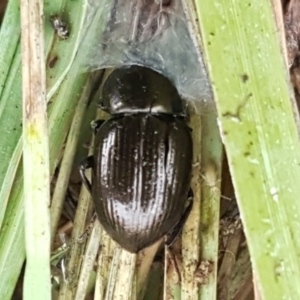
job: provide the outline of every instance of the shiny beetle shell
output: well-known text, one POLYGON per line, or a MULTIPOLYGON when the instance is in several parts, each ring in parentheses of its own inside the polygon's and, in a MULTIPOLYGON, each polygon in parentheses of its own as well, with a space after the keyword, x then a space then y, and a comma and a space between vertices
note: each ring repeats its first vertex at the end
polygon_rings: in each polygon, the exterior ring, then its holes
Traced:
MULTIPOLYGON (((92 177, 92 193, 96 211, 100 222, 111 237, 126 250, 135 253, 152 244, 172 230, 184 214, 190 185, 192 162, 192 145, 191 130, 186 124, 184 118, 176 116, 184 114, 182 103, 174 87, 161 75, 153 71, 137 66, 124 70, 129 74, 135 72, 140 74, 140 79, 125 83, 130 86, 126 88, 133 97, 146 97, 145 104, 134 107, 132 103, 121 100, 121 112, 114 108, 114 116, 102 124, 96 133, 94 163, 92 177), (153 77, 148 83, 149 74, 157 79, 163 79, 169 94, 163 93, 160 99, 160 93, 154 93, 153 77), (150 91, 155 94, 151 101, 150 91)), ((108 79, 108 85, 103 87, 103 94, 112 89, 112 84, 108 79)), ((120 97, 109 96, 111 104, 119 101, 120 97)), ((125 99, 131 99, 130 95, 126 95, 125 99)), ((108 107, 112 114, 112 104, 108 107)), ((118 83, 124 81, 118 79, 118 83)))
POLYGON ((97 150, 95 158, 93 196, 97 214, 101 223, 112 238, 124 248, 131 252, 136 252, 150 245, 167 233, 176 225, 184 211, 187 195, 189 190, 192 152, 192 142, 189 129, 182 121, 172 117, 167 118, 141 114, 126 116, 116 119, 112 119, 104 123, 97 134, 97 150))

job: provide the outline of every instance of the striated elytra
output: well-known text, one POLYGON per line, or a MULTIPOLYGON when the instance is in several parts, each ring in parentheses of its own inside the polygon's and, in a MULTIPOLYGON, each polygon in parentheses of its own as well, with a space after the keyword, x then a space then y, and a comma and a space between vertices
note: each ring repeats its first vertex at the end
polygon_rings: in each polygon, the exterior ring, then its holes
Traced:
POLYGON ((118 68, 112 72, 103 86, 101 107, 111 114, 111 118, 103 123, 96 129, 95 148, 95 153, 84 162, 81 167, 81 175, 87 187, 91 189, 94 205, 100 222, 109 235, 122 247, 130 252, 136 253, 173 231, 187 214, 187 202, 190 185, 192 162, 192 144, 191 131, 185 121, 185 107, 176 90, 169 80, 162 75, 148 68, 137 66, 118 68), (88 167, 92 167, 92 183, 91 187, 84 174, 84 170, 88 167))

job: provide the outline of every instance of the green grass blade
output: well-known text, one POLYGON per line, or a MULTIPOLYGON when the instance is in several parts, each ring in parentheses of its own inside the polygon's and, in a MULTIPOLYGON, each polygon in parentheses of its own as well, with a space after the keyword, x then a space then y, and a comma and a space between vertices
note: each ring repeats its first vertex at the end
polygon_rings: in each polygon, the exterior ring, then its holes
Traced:
MULTIPOLYGON (((204 109, 203 116, 196 115, 191 111, 190 125, 192 129, 194 146, 193 173, 191 185, 193 192, 193 209, 183 229, 181 243, 181 256, 178 254, 180 245, 175 243, 171 251, 167 251, 165 257, 165 284, 164 295, 165 299, 216 299, 217 274, 218 256, 218 248, 220 197, 220 181, 222 154, 222 145, 216 119, 216 114, 213 110, 213 100, 208 98, 208 104, 204 109)), ((202 41, 198 27, 194 3, 187 1, 183 1, 185 13, 188 20, 188 25, 194 40, 197 45, 197 48, 202 49, 202 41)))
POLYGON ((39 0, 21 0, 20 4, 21 12, 21 18, 22 36, 21 40, 22 52, 22 73, 23 117, 23 159, 24 179, 23 183, 24 193, 24 206, 26 261, 23 295, 24 300, 44 299, 51 300, 50 265, 50 185, 49 152, 47 120, 46 85, 46 80, 44 58, 43 10, 43 3, 39 0))
MULTIPOLYGON (((15 54, 17 49, 20 36, 20 23, 19 4, 19 0, 10 0, 7 6, 3 20, 3 22, 0 28, 0 38, 1 42, 0 53, 0 68, 1 72, 0 81, 0 99, 11 67, 11 62, 15 54)), ((0 103, 0 116, 1 114, 2 106, 0 103)))
MULTIPOLYGON (((50 160, 50 171, 52 175, 60 157, 64 141, 70 127, 75 108, 86 81, 86 74, 79 74, 79 62, 73 62, 78 41, 82 23, 78 21, 82 16, 82 2, 66 1, 60 3, 52 2, 45 5, 45 35, 46 41, 47 57, 60 56, 57 64, 51 68, 51 80, 47 79, 49 93, 47 97, 50 101, 48 106, 49 118, 50 160), (51 14, 58 13, 61 5, 70 13, 69 20, 71 24, 72 32, 69 40, 61 41, 54 37, 53 30, 48 21, 51 14), (62 77, 61 69, 65 70, 62 77)), ((22 187, 23 181, 22 168, 13 165, 8 168, 8 163, 4 170, 4 179, 9 189, 3 193, 7 199, 2 203, 7 203, 0 236, 0 298, 5 300, 11 297, 25 257, 24 240, 23 195, 22 187)), ((10 157, 20 158, 21 148, 20 140, 21 128, 20 124, 21 116, 20 100, 21 96, 20 66, 21 64, 19 53, 13 57, 5 87, 0 100, 3 109, 0 119, 2 136, 1 150, 10 145, 7 161, 11 164, 10 157)), ((10 27, 5 22, 1 26, 10 27)))
POLYGON ((182 240, 181 252, 182 258, 181 281, 181 299, 194 299, 198 296, 199 290, 199 283, 194 279, 200 258, 200 243, 201 229, 200 225, 201 207, 201 159, 202 161, 201 148, 202 139, 201 132, 202 127, 201 120, 201 116, 197 115, 192 115, 191 118, 190 125, 192 129, 193 147, 193 167, 191 184, 191 188, 193 192, 193 208, 183 228, 181 240, 182 240))
MULTIPOLYGON (((0 120, 1 136, 0 151, 1 155, 0 174, 0 228, 2 225, 3 219, 9 196, 17 169, 18 163, 21 157, 22 143, 20 139, 22 129, 21 99, 22 99, 21 88, 21 76, 20 78, 21 71, 20 69, 21 59, 19 51, 10 62, 10 69, 5 82, 5 86, 2 92, 0 102, 0 120)), ((2 26, 7 26, 4 22, 2 26)), ((9 52, 11 49, 5 49, 9 52)), ((17 10, 16 13, 20 13, 17 10)), ((18 46, 18 51, 20 50, 18 46)))
POLYGON ((216 112, 212 112, 202 117, 202 147, 201 152, 202 156, 201 167, 201 174, 202 178, 201 183, 201 188, 202 192, 201 197, 201 252, 199 266, 196 272, 200 284, 199 299, 203 300, 210 299, 217 299, 217 275, 219 251, 219 236, 220 198, 221 174, 222 166, 223 148, 217 124, 216 112))
POLYGON ((300 192, 300 152, 298 134, 293 116, 288 85, 288 75, 281 52, 270 2, 261 0, 245 1, 199 1, 196 2, 209 69, 218 110, 219 119, 230 168, 252 260, 253 267, 262 299, 300 299, 300 294, 297 281, 300 276, 299 254, 300 244, 297 234, 300 230, 299 214, 300 208, 299 196, 300 192))

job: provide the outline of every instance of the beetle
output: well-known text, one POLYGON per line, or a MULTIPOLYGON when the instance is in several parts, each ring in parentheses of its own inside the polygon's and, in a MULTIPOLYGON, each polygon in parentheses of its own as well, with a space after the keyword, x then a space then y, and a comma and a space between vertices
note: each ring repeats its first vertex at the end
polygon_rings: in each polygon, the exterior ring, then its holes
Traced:
POLYGON ((172 83, 164 76, 149 68, 134 65, 115 69, 108 77, 103 86, 100 107, 110 114, 111 118, 106 121, 96 121, 95 132, 95 148, 94 155, 84 160, 80 167, 80 173, 83 181, 91 193, 98 218, 101 224, 111 237, 123 248, 132 253, 136 253, 157 241, 166 235, 172 240, 187 217, 191 208, 192 202, 187 200, 189 195, 192 164, 193 148, 191 130, 186 123, 186 107, 172 83), (92 167, 92 183, 85 177, 85 169, 92 167))

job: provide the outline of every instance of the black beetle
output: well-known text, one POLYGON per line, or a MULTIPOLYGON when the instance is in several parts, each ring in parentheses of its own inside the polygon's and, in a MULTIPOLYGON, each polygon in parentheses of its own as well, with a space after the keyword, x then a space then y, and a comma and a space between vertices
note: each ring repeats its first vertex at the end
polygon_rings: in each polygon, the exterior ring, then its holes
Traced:
POLYGON ((191 130, 185 122, 185 106, 176 89, 169 80, 162 75, 148 68, 137 66, 116 68, 107 79, 103 86, 101 107, 112 115, 111 118, 95 128, 95 152, 93 156, 85 160, 81 166, 80 171, 83 181, 91 191, 96 211, 100 222, 111 237, 123 248, 134 253, 152 244, 165 235, 173 233, 186 218, 191 207, 187 202, 190 185, 192 162, 192 145, 191 130), (84 170, 92 166, 92 186, 84 175, 84 170))

